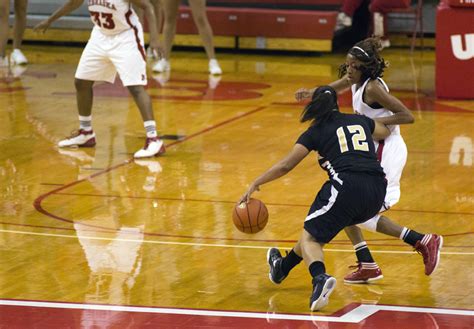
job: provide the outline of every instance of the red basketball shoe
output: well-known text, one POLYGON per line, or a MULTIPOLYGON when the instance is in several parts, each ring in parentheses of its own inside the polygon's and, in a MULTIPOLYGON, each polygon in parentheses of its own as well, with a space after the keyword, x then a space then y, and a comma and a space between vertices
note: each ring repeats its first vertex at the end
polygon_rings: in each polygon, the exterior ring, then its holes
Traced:
POLYGON ((368 263, 358 262, 358 264, 354 266, 350 266, 350 268, 356 268, 357 270, 347 275, 344 279, 345 283, 353 284, 357 284, 373 282, 383 278, 382 272, 376 263, 368 263))
POLYGON ((422 240, 417 242, 415 246, 415 250, 422 255, 425 268, 425 274, 428 276, 432 274, 436 269, 439 263, 440 257, 440 251, 442 247, 443 243, 443 237, 435 234, 426 234, 422 240))

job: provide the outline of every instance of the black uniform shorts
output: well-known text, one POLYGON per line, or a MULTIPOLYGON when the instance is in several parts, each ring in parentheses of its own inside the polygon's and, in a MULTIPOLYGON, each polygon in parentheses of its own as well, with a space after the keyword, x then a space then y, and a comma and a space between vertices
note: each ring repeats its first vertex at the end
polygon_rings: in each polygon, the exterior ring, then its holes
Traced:
POLYGON ((309 211, 304 224, 305 230, 313 236, 315 240, 321 243, 328 243, 343 229, 348 226, 362 223, 376 215, 380 210, 383 204, 386 192, 387 183, 386 179, 382 176, 363 173, 339 173, 337 181, 332 179, 324 184, 318 193, 309 211))

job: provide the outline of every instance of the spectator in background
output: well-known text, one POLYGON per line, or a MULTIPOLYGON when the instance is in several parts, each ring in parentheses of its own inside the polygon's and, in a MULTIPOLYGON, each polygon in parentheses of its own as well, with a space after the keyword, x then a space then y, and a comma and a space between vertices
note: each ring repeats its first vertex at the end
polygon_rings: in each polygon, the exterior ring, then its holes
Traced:
MULTIPOLYGON (((23 36, 26 25, 27 4, 27 0, 14 0, 14 6, 15 18, 13 36, 13 51, 10 55, 10 62, 12 65, 17 64, 21 65, 29 62, 20 49, 23 40, 23 36)), ((9 26, 10 0, 0 0, 0 67, 8 66, 8 58, 6 55, 6 49, 8 40, 9 26)))
MULTIPOLYGON (((209 60, 209 73, 213 75, 218 75, 222 74, 222 70, 217 62, 213 42, 213 33, 206 14, 206 0, 189 0, 189 5, 191 9, 194 21, 197 27, 209 60)), ((170 71, 171 67, 169 62, 171 50, 176 30, 176 19, 179 9, 180 0, 162 0, 162 4, 164 13, 163 42, 164 53, 162 58, 154 65, 153 70, 155 72, 165 72, 170 71)))
MULTIPOLYGON (((381 38, 383 48, 390 47, 390 42, 386 35, 386 19, 385 15, 390 9, 399 8, 406 8, 410 6, 410 0, 370 0, 369 10, 372 17, 372 29, 373 35, 381 38)), ((344 0, 340 12, 337 17, 336 27, 336 31, 338 31, 352 26, 352 21, 355 11, 367 0, 344 0)))

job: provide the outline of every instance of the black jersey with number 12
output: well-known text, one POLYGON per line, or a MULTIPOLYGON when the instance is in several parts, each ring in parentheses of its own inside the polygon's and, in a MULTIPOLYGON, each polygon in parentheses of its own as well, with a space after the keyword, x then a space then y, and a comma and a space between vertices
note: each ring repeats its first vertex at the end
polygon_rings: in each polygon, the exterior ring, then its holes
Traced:
POLYGON ((375 122, 371 119, 362 115, 346 114, 337 112, 332 114, 330 119, 320 125, 312 125, 299 137, 296 143, 302 145, 308 149, 318 152, 319 156, 319 163, 323 169, 327 171, 330 178, 338 180, 336 174, 345 172, 354 173, 365 173, 384 176, 383 170, 376 157, 375 148, 372 137, 375 126, 375 122))

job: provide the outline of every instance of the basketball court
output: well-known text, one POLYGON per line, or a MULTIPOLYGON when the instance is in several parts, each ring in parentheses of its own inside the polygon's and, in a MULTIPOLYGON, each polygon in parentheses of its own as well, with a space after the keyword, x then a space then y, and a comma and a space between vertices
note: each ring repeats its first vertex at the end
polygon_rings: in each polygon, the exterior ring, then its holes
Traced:
MULTIPOLYGON (((342 280, 356 261, 352 246, 343 232, 325 247, 326 270, 339 281, 328 306, 320 312, 310 313, 308 305, 312 279, 302 262, 280 286, 268 281, 267 248, 275 246, 289 250, 299 237, 309 205, 326 177, 313 154, 286 177, 268 184, 254 195, 267 205, 270 219, 265 229, 257 234, 241 234, 232 223, 232 209, 254 178, 286 155, 306 125, 298 122, 302 106, 294 100, 295 89, 326 84, 336 79, 339 65, 344 61, 343 53, 306 56, 226 53, 218 57, 224 72, 222 78, 208 76, 205 54, 198 52, 173 52, 171 74, 150 75, 148 90, 152 96, 158 129, 166 142, 167 154, 156 158, 134 161, 132 155, 144 142, 143 125, 137 108, 118 80, 115 85, 97 84, 94 90, 93 126, 98 138, 96 148, 58 149, 55 143, 78 127, 73 78, 82 47, 26 46, 30 65, 1 71, 0 90, 0 208, 0 328, 436 328, 474 328, 473 236, 474 232, 473 149, 474 101, 449 101, 434 98, 434 51, 427 50, 410 55, 406 49, 388 49, 381 53, 391 64, 384 77, 392 92, 414 112, 416 123, 401 127, 410 154, 403 174, 401 201, 386 215, 402 225, 421 232, 441 234, 445 238, 438 270, 430 277, 425 276, 422 258, 402 241, 375 233, 363 232, 385 278, 373 284, 347 286, 342 280)), ((350 91, 345 93, 338 100, 343 112, 352 112, 350 91)))

